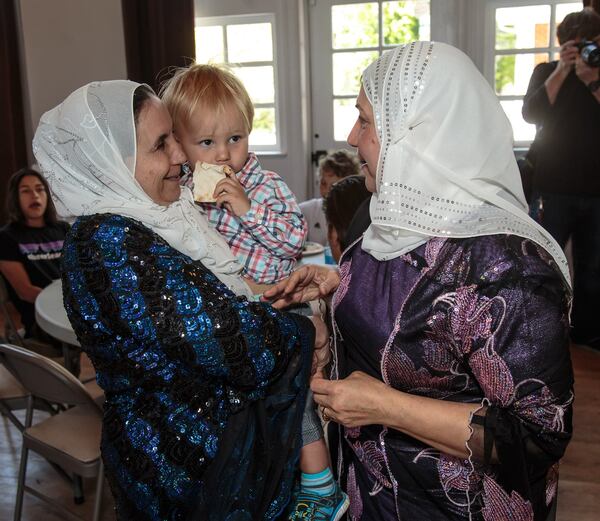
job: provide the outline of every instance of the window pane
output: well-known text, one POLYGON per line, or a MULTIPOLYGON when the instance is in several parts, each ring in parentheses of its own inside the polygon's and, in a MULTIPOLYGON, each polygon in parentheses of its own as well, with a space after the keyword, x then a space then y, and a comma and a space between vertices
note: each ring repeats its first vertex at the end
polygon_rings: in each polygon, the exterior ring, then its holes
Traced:
POLYGON ((260 66, 258 67, 231 67, 234 74, 241 80, 248 92, 253 103, 274 103, 274 75, 273 66, 260 66))
POLYGON ((537 54, 519 54, 496 56, 495 63, 495 86, 497 94, 502 95, 525 95, 531 75, 535 66, 541 63, 548 61, 548 54, 543 53, 537 54))
POLYGON ((273 61, 272 31, 270 23, 256 23, 252 24, 227 25, 228 62, 239 63, 253 61, 273 61))
POLYGON ((225 60, 224 53, 223 26, 195 26, 195 33, 196 61, 199 63, 223 63, 225 60))
POLYGON ((411 1, 387 1, 382 4, 383 10, 383 33, 384 45, 396 45, 418 40, 429 40, 430 27, 429 4, 429 0, 415 0, 411 1))
POLYGON ((275 145, 277 142, 276 128, 275 119, 275 108, 256 108, 255 112, 252 131, 249 138, 249 142, 250 146, 260 145, 258 146, 275 145))
POLYGON ((496 10, 496 49, 501 49, 545 47, 549 47, 550 5, 541 5, 539 6, 533 6, 502 8, 496 10))
POLYGON ((336 5, 332 6, 332 44, 334 49, 369 47, 378 46, 379 42, 378 25, 378 4, 373 2, 367 3, 344 5, 336 5))
POLYGON ((333 99, 334 107, 333 106, 334 117, 334 140, 339 141, 346 142, 348 136, 358 116, 358 112, 355 106, 355 99, 333 99))
POLYGON ((556 23, 557 25, 561 23, 566 15, 572 12, 576 12, 582 9, 582 2, 571 2, 569 3, 562 3, 556 5, 556 23))
MULTIPOLYGON (((576 12, 581 10, 582 6, 581 2, 573 2, 569 3, 557 4, 555 16, 556 20, 556 27, 562 22, 566 15, 572 12, 576 12)), ((560 45, 555 34, 554 37, 554 45, 558 47, 560 45)))
POLYGON ((502 101, 500 102, 512 126, 515 141, 531 141, 534 139, 536 130, 535 125, 526 123, 523 119, 521 113, 523 103, 521 99, 512 101, 502 101))
POLYGON ((378 55, 378 51, 363 51, 359 52, 355 52, 333 53, 333 91, 334 95, 357 95, 360 89, 360 79, 363 71, 370 63, 377 59, 378 55))

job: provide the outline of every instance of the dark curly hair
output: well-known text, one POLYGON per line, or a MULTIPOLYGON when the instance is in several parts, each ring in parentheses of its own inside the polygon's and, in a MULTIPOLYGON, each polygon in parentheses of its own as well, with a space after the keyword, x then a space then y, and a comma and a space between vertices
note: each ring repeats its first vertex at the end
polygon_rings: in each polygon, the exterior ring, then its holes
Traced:
POLYGON ((353 175, 359 175, 359 165, 355 154, 343 149, 340 149, 329 154, 320 160, 319 165, 319 172, 326 170, 332 172, 336 177, 343 178, 353 175))
POLYGON ((34 176, 38 178, 43 185, 47 195, 47 205, 43 216, 45 224, 55 224, 57 221, 56 209, 52 200, 50 189, 47 180, 38 172, 30 168, 22 168, 13 174, 9 179, 6 197, 6 210, 8 217, 8 223, 14 223, 25 224, 26 220, 21 208, 19 198, 19 187, 23 178, 27 176, 34 176))
POLYGON ((344 249, 347 245, 345 239, 348 228, 357 210, 364 200, 373 195, 366 189, 364 176, 358 175, 352 175, 344 178, 333 184, 324 201, 324 210, 326 219, 329 226, 334 228, 337 234, 338 240, 344 249))

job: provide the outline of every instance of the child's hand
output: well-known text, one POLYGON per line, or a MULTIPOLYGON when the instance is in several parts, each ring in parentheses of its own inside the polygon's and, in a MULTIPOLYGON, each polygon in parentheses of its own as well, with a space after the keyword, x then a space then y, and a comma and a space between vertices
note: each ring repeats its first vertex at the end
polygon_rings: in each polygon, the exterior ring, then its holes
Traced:
POLYGON ((216 204, 220 207, 224 207, 236 216, 241 216, 247 213, 251 209, 250 201, 245 192, 244 188, 234 174, 218 182, 215 188, 213 196, 216 198, 216 204))

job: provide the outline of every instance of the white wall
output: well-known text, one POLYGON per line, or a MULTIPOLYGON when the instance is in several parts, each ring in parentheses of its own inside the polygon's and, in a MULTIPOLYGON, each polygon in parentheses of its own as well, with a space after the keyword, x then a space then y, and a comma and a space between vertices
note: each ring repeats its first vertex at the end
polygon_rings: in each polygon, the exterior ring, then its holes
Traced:
MULTIPOLYGON (((126 78, 126 60, 121 5, 121 0, 15 0, 22 30, 21 57, 26 117, 26 133, 29 144, 42 114, 62 101, 70 92, 91 81, 126 78)), ((29 150, 29 158, 32 163, 33 158, 29 150)))

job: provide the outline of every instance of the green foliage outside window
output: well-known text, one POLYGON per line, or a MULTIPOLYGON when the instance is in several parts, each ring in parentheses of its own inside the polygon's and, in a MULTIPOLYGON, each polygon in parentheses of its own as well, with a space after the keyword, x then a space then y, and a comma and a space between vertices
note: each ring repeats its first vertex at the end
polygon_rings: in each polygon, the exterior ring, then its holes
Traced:
MULTIPOLYGON (((414 16, 406 6, 406 2, 384 2, 383 7, 383 40, 385 45, 396 45, 418 40, 420 25, 418 17, 414 16)), ((352 23, 348 22, 339 28, 338 39, 345 42, 352 42, 354 47, 369 47, 376 46, 379 40, 378 23, 378 6, 376 2, 356 5, 352 12, 352 23), (356 27, 361 27, 361 33, 356 34, 356 27)))
POLYGON ((266 132, 273 133, 275 128, 274 109, 255 109, 255 116, 253 122, 253 130, 265 131, 266 132))
MULTIPOLYGON (((361 4, 353 4, 351 10, 346 6, 337 15, 346 14, 345 21, 336 25, 335 40, 340 47, 351 48, 378 47, 379 37, 378 3, 373 2, 361 4), (355 27, 360 27, 361 31, 357 32, 355 27)), ((420 23, 418 17, 413 15, 411 10, 403 0, 394 2, 383 2, 382 7, 383 28, 382 32, 384 45, 391 46, 419 40, 420 23)), ((376 50, 374 54, 370 52, 356 53, 356 59, 351 69, 336 70, 335 74, 341 75, 340 86, 338 90, 345 93, 357 90, 360 83, 360 74, 378 55, 376 50)))
MULTIPOLYGON (((515 63, 516 57, 514 56, 505 55, 498 58, 496 63, 495 80, 496 93, 502 93, 504 88, 508 85, 514 84, 515 78, 515 63)), ((512 26, 506 26, 509 31, 504 31, 497 26, 496 29, 496 39, 498 47, 504 49, 514 48, 516 44, 516 35, 512 26)))
POLYGON ((383 36, 385 45, 396 45, 411 42, 419 39, 419 32, 420 26, 419 19, 407 11, 405 2, 384 3, 383 14, 383 36))

